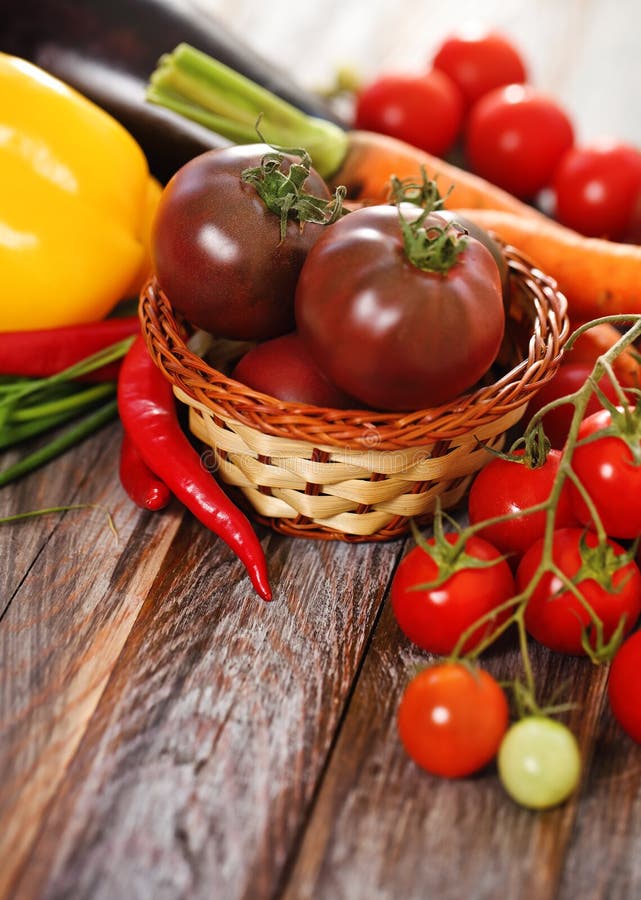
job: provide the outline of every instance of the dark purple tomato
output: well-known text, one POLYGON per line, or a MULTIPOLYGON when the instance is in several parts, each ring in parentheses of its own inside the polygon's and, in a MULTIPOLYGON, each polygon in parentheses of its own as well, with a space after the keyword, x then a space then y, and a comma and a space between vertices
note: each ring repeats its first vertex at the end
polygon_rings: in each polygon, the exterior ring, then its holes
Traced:
MULTIPOLYGON (((312 356, 334 384, 369 407, 385 410, 415 410, 447 402, 471 387, 490 369, 502 342, 505 320, 499 270, 487 247, 468 235, 464 247, 447 272, 423 270, 408 258, 398 209, 389 205, 358 209, 328 227, 312 249, 301 271, 296 298, 297 328, 312 356)), ((424 222, 435 240, 443 229, 443 220, 434 215, 424 222)), ((415 207, 404 211, 406 222, 417 219, 420 211, 415 207)))
MULTIPOLYGON (((176 172, 165 188, 160 200, 152 232, 152 260, 158 281, 174 308, 192 324, 218 336, 244 340, 263 340, 294 330, 294 295, 299 272, 309 249, 322 232, 324 225, 288 219, 285 238, 281 240, 279 215, 268 208, 254 187, 241 179, 241 173, 248 168, 258 166, 265 155, 273 152, 272 148, 259 144, 208 151, 196 157, 176 172)), ((329 190, 321 177, 312 169, 304 187, 307 192, 326 200, 330 198, 329 190)), ((289 171, 290 158, 285 157, 282 165, 283 171, 289 171)))
POLYGON ((284 401, 333 408, 358 408, 358 403, 332 385, 311 358, 306 348, 296 333, 291 333, 257 344, 244 355, 233 370, 231 377, 253 389, 284 401))

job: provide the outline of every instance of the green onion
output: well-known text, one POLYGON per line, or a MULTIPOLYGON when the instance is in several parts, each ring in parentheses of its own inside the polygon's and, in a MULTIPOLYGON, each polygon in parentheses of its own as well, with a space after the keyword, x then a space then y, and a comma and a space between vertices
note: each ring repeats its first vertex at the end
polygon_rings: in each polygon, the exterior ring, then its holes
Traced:
POLYGON ((117 417, 118 413, 117 399, 108 402, 70 428, 60 434, 47 444, 21 459, 0 473, 0 488, 24 476, 60 455, 68 449, 100 429, 106 424, 117 417))

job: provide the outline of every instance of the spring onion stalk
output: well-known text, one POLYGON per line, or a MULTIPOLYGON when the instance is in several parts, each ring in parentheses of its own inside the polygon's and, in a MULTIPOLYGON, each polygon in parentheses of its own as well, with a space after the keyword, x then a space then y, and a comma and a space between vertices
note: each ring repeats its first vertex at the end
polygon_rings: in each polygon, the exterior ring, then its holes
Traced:
POLYGON ((125 356, 134 338, 130 337, 113 344, 87 357, 64 370, 45 378, 15 378, 13 382, 5 377, 0 388, 0 450, 7 450, 55 429, 53 438, 0 471, 0 487, 20 478, 55 458, 117 416, 116 381, 110 381, 88 386, 78 379, 125 356), (72 422, 69 428, 61 432, 62 426, 72 422))
POLYGON ((310 154, 314 167, 323 177, 328 178, 340 168, 347 150, 347 135, 343 129, 331 122, 310 116, 211 57, 187 44, 181 43, 172 52, 162 56, 156 69, 151 75, 146 95, 148 101, 168 108, 198 123, 237 144, 247 144, 262 141, 284 148, 303 148, 310 154))
POLYGON ((108 402, 66 430, 42 447, 22 458, 12 465, 0 472, 0 488, 26 475, 60 455, 73 446, 92 434, 117 417, 118 413, 117 400, 113 399, 108 402))

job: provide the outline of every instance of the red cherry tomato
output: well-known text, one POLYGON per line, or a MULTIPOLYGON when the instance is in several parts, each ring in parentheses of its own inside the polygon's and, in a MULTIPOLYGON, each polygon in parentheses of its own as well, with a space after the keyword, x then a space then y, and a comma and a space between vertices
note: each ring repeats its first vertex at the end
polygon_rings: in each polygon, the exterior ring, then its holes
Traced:
MULTIPOLYGON (((572 456, 572 467, 594 504, 606 532, 609 536, 624 539, 633 539, 641 534, 641 464, 635 461, 632 446, 637 453, 641 448, 641 435, 638 424, 624 437, 613 434, 598 435, 613 424, 613 418, 609 410, 603 409, 584 419, 578 433, 578 441, 572 456), (591 438, 590 442, 578 445, 584 438, 591 438)), ((576 487, 572 484, 570 491, 574 512, 580 522, 591 526, 592 520, 588 508, 576 487)))
POLYGON ((434 67, 448 75, 460 90, 468 107, 490 90, 504 85, 526 81, 526 68, 520 53, 506 37, 497 32, 478 31, 456 34, 449 37, 441 44, 436 53, 433 62, 434 67))
POLYGON ((641 224, 641 152, 635 147, 616 141, 606 141, 583 147, 575 147, 566 152, 559 162, 554 179, 554 189, 556 201, 555 216, 562 223, 588 236, 603 237, 615 240, 622 240, 638 231, 641 224))
POLYGON ((608 684, 608 698, 611 710, 615 718, 627 734, 637 743, 641 743, 641 631, 638 631, 627 639, 618 650, 611 665, 608 684))
POLYGON ((402 697, 398 712, 397 723, 400 738, 408 755, 420 766, 432 774, 447 777, 462 777, 477 771, 490 762, 496 754, 508 726, 509 712, 505 694, 495 679, 483 670, 471 671, 463 665, 447 663, 423 669, 408 685, 402 697))
POLYGON ((452 147, 460 132, 463 115, 463 101, 457 86, 442 72, 434 70, 422 75, 389 74, 382 76, 362 90, 357 96, 355 114, 355 127, 393 136, 437 156, 442 156, 452 147))
MULTIPOLYGON (((443 656, 452 652, 464 631, 514 594, 514 580, 509 566, 500 557, 499 551, 485 540, 472 536, 465 544, 465 556, 460 561, 460 567, 438 587, 417 589, 420 585, 434 581, 440 573, 439 561, 421 546, 414 547, 401 562, 395 574, 391 588, 391 600, 394 613, 400 628, 409 639, 423 649, 443 656), (466 558, 485 561, 498 560, 495 564, 478 568, 466 564, 466 558)), ((502 613, 475 630, 462 648, 467 653, 485 637, 493 632, 507 615, 502 613)), ((451 533, 444 536, 450 545, 455 543, 458 535, 451 533)), ((434 538, 426 543, 434 549, 434 538)))
MULTIPOLYGON (((604 564, 599 556, 588 549, 589 558, 582 556, 581 545, 584 539, 588 548, 598 547, 597 534, 578 528, 569 528, 555 531, 552 552, 554 561, 558 568, 571 579, 576 579, 576 586, 603 624, 603 638, 607 642, 625 615, 625 634, 632 630, 641 612, 641 572, 634 561, 615 561, 627 551, 613 540, 607 540, 608 560, 604 564), (604 578, 601 584, 596 577, 604 578), (611 579, 608 584, 608 571, 611 579)), ((563 588, 555 574, 547 573, 542 576, 525 610, 525 622, 528 632, 539 642, 554 651, 582 656, 585 652, 581 642, 582 628, 589 628, 592 621, 589 612, 574 594, 563 588)), ((530 582, 541 561, 544 542, 540 539, 524 556, 517 571, 517 588, 522 591, 530 582)), ((592 631, 590 644, 594 648, 595 635, 592 631)))
MULTIPOLYGON (((526 413, 526 421, 532 418, 535 413, 549 403, 567 396, 582 387, 593 370, 593 364, 568 362, 561 365, 552 379, 544 385, 529 402, 526 413)), ((574 410, 573 404, 563 404, 554 408, 543 416, 542 422, 545 433, 553 448, 562 449, 567 438, 574 410)), ((599 382, 599 388, 610 402, 617 403, 618 396, 610 378, 604 376, 599 382)), ((593 394, 586 410, 586 416, 601 409, 602 405, 597 395, 593 394)))
POLYGON ((309 404, 321 407, 339 408, 358 407, 358 403, 332 385, 312 360, 297 333, 291 333, 258 344, 249 350, 239 361, 230 376, 253 389, 285 401, 309 404))
MULTIPOLYGON (((476 524, 486 519, 520 512, 546 501, 552 489, 561 458, 561 451, 551 450, 542 466, 531 468, 525 463, 499 458, 492 459, 477 475, 470 490, 468 508, 470 523, 476 524)), ((504 553, 524 554, 545 532, 546 512, 537 512, 486 527, 478 534, 504 553)), ((564 488, 561 492, 555 521, 557 528, 577 523, 569 500, 569 492, 564 488)), ((523 457, 523 451, 518 451, 519 455, 523 457)))
POLYGON ((513 84, 490 91, 480 99, 470 111, 465 142, 466 152, 471 166, 476 173, 521 198, 530 199, 551 183, 556 168, 562 156, 573 144, 573 127, 566 113, 555 100, 528 85, 513 84))

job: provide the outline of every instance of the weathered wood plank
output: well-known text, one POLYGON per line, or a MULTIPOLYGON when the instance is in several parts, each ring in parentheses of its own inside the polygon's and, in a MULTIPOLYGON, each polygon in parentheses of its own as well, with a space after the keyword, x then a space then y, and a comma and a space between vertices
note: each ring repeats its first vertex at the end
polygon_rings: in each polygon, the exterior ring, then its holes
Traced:
POLYGON ((119 489, 117 467, 120 428, 116 425, 32 477, 12 492, 14 505, 22 509, 71 502, 103 505, 102 509, 78 510, 7 526, 0 536, 6 549, 5 583, 11 591, 0 626, 0 658, 3 662, 0 689, 0 857, 0 896, 3 896, 29 850, 44 812, 76 748, 168 546, 181 520, 178 506, 155 518, 137 509, 119 489), (109 528, 107 510, 111 513, 118 537, 109 528))
POLYGON ((605 900, 629 900, 641 894, 641 748, 622 733, 605 703, 602 715, 586 727, 593 727, 592 762, 584 790, 579 801, 575 831, 572 842, 568 848, 558 895, 559 900, 572 900, 577 897, 597 898, 605 900))
POLYGON ((355 546, 267 537, 267 550, 277 596, 271 604, 262 603, 249 588, 236 559, 214 552, 209 536, 197 524, 181 528, 128 638, 81 745, 56 796, 17 889, 17 896, 80 897, 272 897, 313 796, 346 701, 362 659, 375 617, 400 550, 399 544, 355 546))

